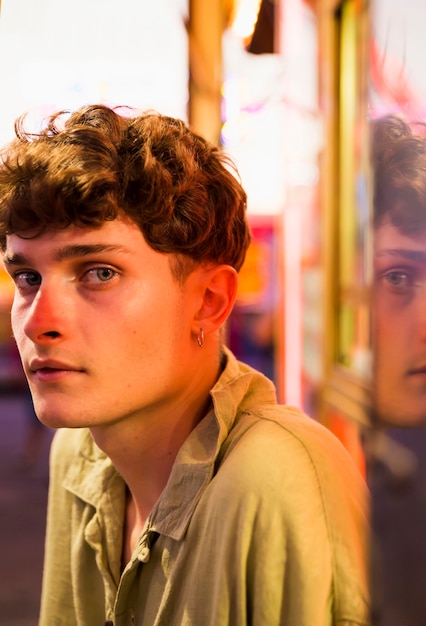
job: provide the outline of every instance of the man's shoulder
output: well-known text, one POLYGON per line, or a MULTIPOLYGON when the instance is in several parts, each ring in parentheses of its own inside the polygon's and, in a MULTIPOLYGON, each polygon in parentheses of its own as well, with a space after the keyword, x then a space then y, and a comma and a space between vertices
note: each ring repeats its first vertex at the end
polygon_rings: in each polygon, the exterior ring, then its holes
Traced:
POLYGON ((255 482, 269 480, 276 481, 277 485, 290 482, 301 489, 305 488, 309 485, 315 486, 324 493, 334 489, 340 492, 348 484, 361 493, 366 491, 365 481, 345 447, 330 430, 294 407, 269 404, 253 408, 238 415, 221 452, 221 458, 225 464, 230 459, 235 467, 241 466, 245 470, 239 475, 255 482))
POLYGON ((243 436, 251 439, 258 444, 262 443, 278 449, 293 442, 294 448, 302 453, 310 453, 321 456, 326 455, 332 450, 336 450, 345 456, 346 452, 338 439, 331 431, 296 407, 276 404, 265 404, 263 405, 255 406, 237 415, 233 428, 230 433, 231 438, 243 436))

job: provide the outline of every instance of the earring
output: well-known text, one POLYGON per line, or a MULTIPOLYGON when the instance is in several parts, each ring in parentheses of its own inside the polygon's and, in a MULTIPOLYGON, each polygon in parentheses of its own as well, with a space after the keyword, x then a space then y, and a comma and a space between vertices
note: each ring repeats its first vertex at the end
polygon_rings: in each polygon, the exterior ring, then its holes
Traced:
POLYGON ((197 337, 197 340, 199 347, 203 347, 204 343, 204 332, 202 328, 201 328, 199 333, 197 337))

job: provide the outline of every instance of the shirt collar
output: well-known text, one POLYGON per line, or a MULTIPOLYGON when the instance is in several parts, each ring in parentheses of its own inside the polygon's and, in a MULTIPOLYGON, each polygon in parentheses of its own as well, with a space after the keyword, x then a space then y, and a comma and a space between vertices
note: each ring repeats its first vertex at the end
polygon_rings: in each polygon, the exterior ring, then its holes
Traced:
MULTIPOLYGON (((213 476, 216 460, 221 447, 233 425, 237 413, 250 410, 253 405, 276 403, 276 395, 274 385, 268 379, 248 366, 239 362, 228 349, 224 347, 225 368, 211 391, 213 407, 191 433, 182 446, 177 456, 167 483, 149 518, 149 529, 154 532, 166 535, 178 540, 183 537, 196 506, 203 493, 213 476)), ((89 432, 85 430, 78 460, 69 469, 64 482, 66 488, 99 510, 102 506, 102 500, 117 480, 118 475, 110 460, 94 443, 89 432)))

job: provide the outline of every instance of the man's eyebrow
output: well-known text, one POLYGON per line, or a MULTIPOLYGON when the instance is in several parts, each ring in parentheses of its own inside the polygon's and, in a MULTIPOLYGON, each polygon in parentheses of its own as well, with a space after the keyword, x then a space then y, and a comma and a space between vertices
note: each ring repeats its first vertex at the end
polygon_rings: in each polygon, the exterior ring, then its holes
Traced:
MULTIPOLYGON (((132 250, 119 244, 77 244, 61 247, 54 251, 53 258, 55 261, 59 261, 102 253, 109 252, 115 253, 119 252, 124 253, 132 253, 132 250)), ((7 253, 3 255, 3 263, 7 266, 17 266, 30 265, 34 262, 32 258, 18 252, 10 255, 7 253)))
POLYGON ((77 257, 108 252, 117 253, 117 252, 124 253, 132 253, 132 250, 120 244, 78 244, 76 245, 70 245, 59 248, 55 251, 53 257, 55 261, 60 261, 77 257))
POLYGON ((386 256, 398 256, 403 258, 409 260, 422 263, 426 263, 426 251, 421 250, 401 249, 398 248, 394 249, 383 249, 375 253, 376 258, 386 256))

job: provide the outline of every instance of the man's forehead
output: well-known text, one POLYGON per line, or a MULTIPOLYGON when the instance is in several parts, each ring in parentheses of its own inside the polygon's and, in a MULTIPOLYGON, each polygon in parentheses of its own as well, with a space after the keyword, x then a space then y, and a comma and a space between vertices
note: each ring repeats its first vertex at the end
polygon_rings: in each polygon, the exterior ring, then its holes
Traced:
POLYGON ((123 253, 128 254, 140 249, 142 236, 138 229, 132 228, 129 232, 124 224, 117 224, 113 227, 111 223, 101 228, 87 228, 71 227, 61 230, 48 231, 36 236, 12 234, 6 236, 6 244, 3 253, 5 259, 10 261, 23 258, 33 258, 40 254, 48 252, 53 259, 60 261, 75 257, 101 253, 123 253))
POLYGON ((402 231, 391 223, 387 222, 376 229, 374 235, 374 253, 375 257, 390 256, 397 256, 415 261, 422 262, 426 259, 426 233, 422 232, 418 233, 408 234, 402 231))

